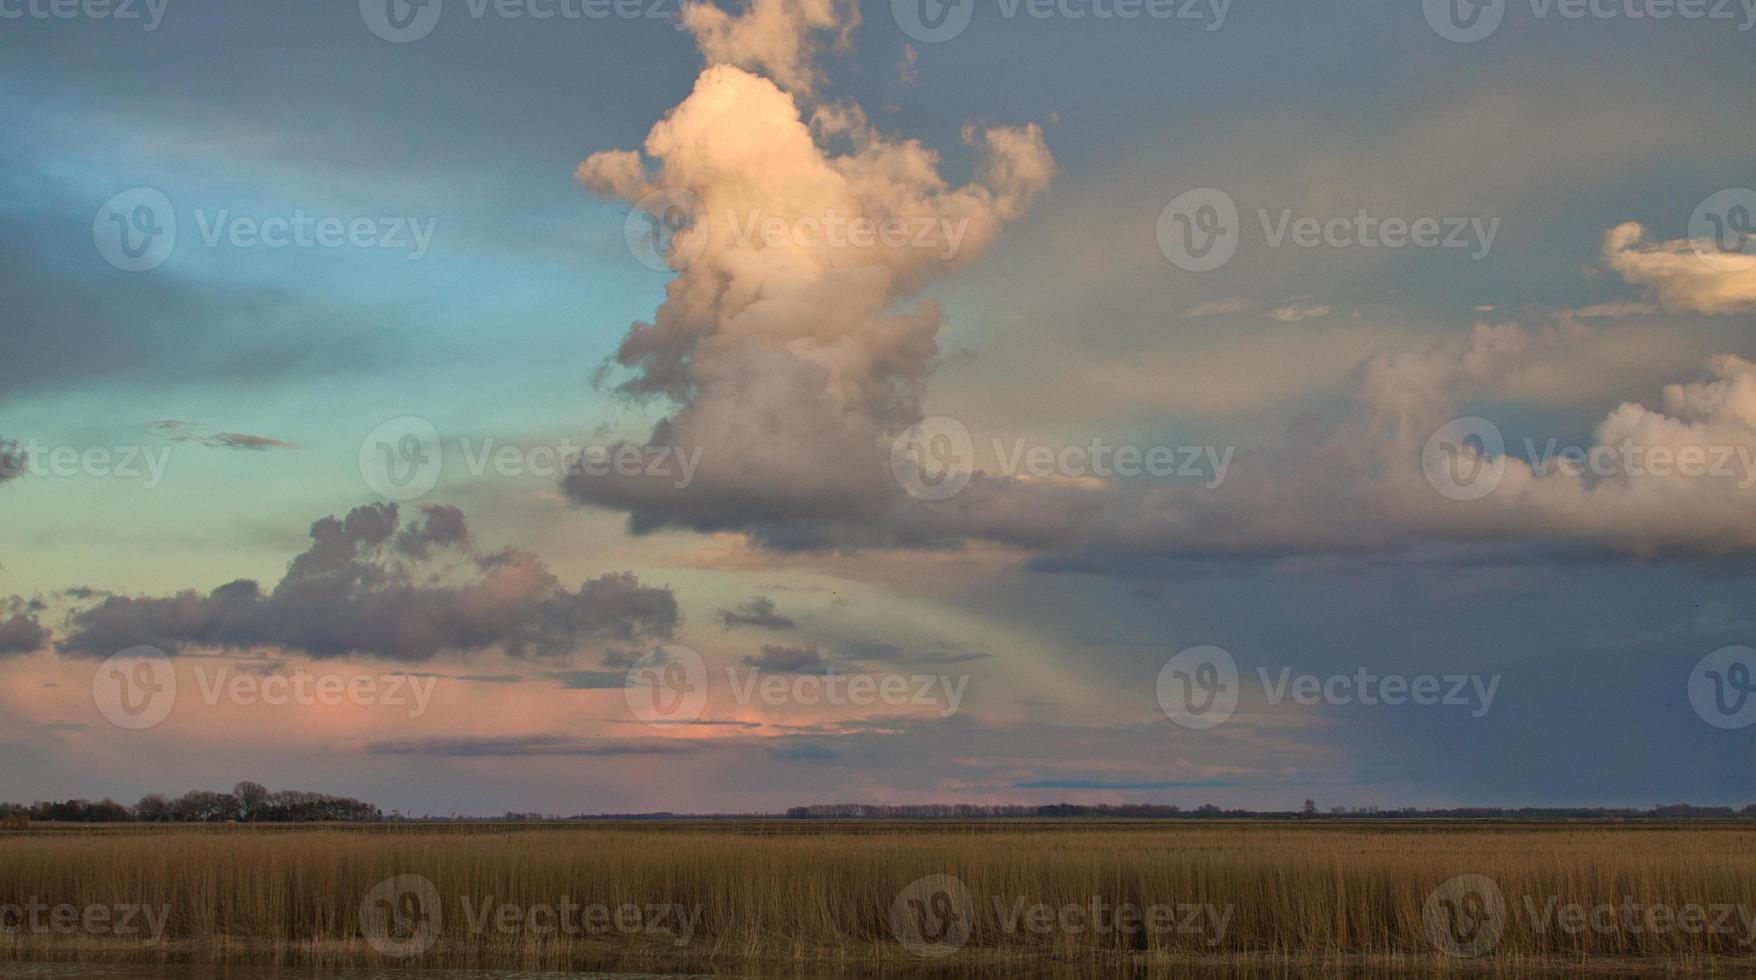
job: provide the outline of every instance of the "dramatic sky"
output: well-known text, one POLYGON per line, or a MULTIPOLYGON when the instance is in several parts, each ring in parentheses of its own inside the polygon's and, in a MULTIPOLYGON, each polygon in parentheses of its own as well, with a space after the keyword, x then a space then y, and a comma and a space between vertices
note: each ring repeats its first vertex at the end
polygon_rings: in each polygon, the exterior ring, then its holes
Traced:
POLYGON ((1750 803, 1756 651, 1756 607, 1756 110, 1752 4, 1362 2, 797 0, 367 0, 325 3, 134 0, 126 6, 0 0, 0 798, 138 796, 256 781, 351 795, 413 813, 769 810, 813 802, 1150 802, 1252 806, 1750 803))

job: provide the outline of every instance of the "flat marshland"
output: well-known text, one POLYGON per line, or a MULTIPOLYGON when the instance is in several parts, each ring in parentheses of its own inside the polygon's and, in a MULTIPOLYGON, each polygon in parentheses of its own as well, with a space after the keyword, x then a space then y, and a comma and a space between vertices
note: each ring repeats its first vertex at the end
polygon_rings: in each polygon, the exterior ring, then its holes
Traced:
POLYGON ((0 835, 0 959, 85 958, 540 969, 681 969, 747 975, 1050 973, 1056 966, 1142 973, 1219 969, 1284 974, 1334 967, 1373 972, 1487 972, 1530 975, 1603 970, 1731 975, 1756 968, 1756 828, 1740 823, 1686 825, 1359 823, 702 821, 685 823, 397 824, 364 826, 42 827, 0 835), (125 914, 142 925, 136 934, 113 928, 125 914), (148 913, 160 925, 156 942, 145 936, 148 913), (52 906, 75 908, 52 925, 52 906))

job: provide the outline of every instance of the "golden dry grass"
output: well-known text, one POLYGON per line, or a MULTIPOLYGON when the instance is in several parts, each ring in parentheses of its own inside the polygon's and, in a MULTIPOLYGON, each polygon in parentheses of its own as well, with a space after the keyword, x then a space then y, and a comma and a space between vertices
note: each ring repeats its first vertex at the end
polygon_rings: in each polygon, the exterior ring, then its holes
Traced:
POLYGON ((1538 925, 1547 903, 1733 906, 1756 911, 1756 832, 1737 826, 1674 827, 1057 823, 853 824, 757 822, 734 824, 485 827, 112 829, 95 833, 40 828, 0 837, 0 902, 169 906, 167 941, 154 949, 108 937, 17 932, 0 938, 0 958, 68 953, 377 963, 385 959, 363 936, 360 905, 376 884, 398 874, 430 879, 442 903, 436 940, 413 964, 539 967, 628 965, 779 971, 814 964, 866 969, 1012 972, 1022 961, 1125 965, 1145 969, 1245 965, 1288 970, 1326 964, 1430 972, 1487 970, 1538 975, 1584 966, 1691 972, 1743 972, 1755 965, 1744 924, 1734 911, 1731 932, 1632 929, 1620 920, 1573 932, 1538 925), (464 904, 554 905, 564 899, 609 906, 671 904, 700 909, 699 928, 685 945, 672 935, 539 933, 528 926, 473 930, 464 904), (1463 961, 1436 949, 1422 911, 1435 885, 1465 872, 1489 876, 1506 896, 1505 934, 1486 957, 1463 961), (1227 914, 1225 929, 1150 934, 1080 928, 1006 929, 1006 910, 1021 904, 1088 905, 1096 898, 1112 904, 1208 905, 1227 914), (923 959, 895 939, 890 911, 900 891, 923 875, 955 875, 973 897, 974 922, 966 945, 944 958, 923 959))

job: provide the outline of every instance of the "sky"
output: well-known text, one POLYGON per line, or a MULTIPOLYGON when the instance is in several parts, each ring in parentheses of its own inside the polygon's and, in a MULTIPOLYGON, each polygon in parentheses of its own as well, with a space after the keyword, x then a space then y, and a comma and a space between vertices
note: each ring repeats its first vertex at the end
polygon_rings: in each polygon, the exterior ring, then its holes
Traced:
POLYGON ((1733 3, 1364 0, 1342 6, 1151 0, 453 0, 230 4, 209 0, 0 0, 0 797, 23 800, 223 789, 240 780, 356 796, 405 813, 767 812, 815 802, 1159 803, 1248 807, 1748 804, 1756 722, 1756 463, 1755 6, 1733 3))

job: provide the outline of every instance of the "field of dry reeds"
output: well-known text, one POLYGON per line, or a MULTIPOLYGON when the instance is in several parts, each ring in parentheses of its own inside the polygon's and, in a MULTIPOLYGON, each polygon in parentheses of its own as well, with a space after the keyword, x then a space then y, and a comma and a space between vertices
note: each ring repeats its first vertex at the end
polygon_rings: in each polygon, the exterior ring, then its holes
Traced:
POLYGON ((690 969, 756 975, 817 971, 1025 975, 1056 965, 1151 972, 1223 967, 1283 972, 1343 965, 1363 970, 1548 975, 1583 968, 1730 974, 1756 969, 1751 945, 1756 905, 1756 832, 1745 826, 1123 823, 850 824, 778 821, 741 823, 446 826, 412 825, 340 829, 234 827, 69 829, 40 826, 0 836, 0 960, 61 956, 488 967, 690 969), (125 914, 140 933, 118 928, 125 914))

